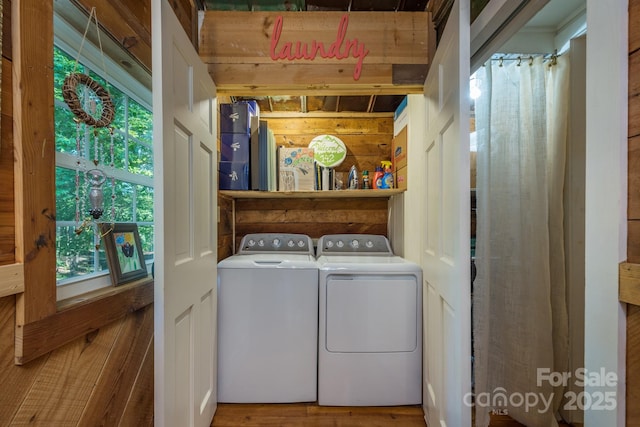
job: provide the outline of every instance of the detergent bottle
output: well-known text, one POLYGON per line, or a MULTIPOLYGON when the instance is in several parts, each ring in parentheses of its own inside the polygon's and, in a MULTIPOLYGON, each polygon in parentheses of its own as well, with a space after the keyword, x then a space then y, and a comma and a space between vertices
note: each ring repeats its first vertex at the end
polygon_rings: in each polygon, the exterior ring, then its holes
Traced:
POLYGON ((366 170, 365 169, 362 173, 362 189, 370 189, 369 174, 370 173, 366 170))
POLYGON ((384 173, 383 168, 380 166, 376 166, 372 181, 372 188, 375 189, 379 189, 382 184, 382 180, 384 173))
POLYGON ((391 167, 391 161, 382 161, 381 163, 384 170, 384 173, 382 177, 380 186, 377 188, 384 189, 392 189, 394 186, 394 179, 391 167))

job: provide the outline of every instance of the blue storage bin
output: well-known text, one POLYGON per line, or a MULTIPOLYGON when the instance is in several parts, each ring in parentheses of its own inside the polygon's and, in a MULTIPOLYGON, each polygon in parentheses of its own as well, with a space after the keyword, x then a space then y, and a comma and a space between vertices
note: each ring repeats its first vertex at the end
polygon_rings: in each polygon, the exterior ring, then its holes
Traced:
POLYGON ((219 190, 249 190, 249 162, 235 162, 221 161, 219 164, 219 190))
POLYGON ((258 107, 256 101, 242 101, 240 102, 220 104, 220 133, 233 133, 250 134, 251 128, 251 116, 258 116, 258 107))
POLYGON ((228 133, 221 133, 221 148, 220 152, 221 156, 220 161, 236 162, 249 162, 250 158, 250 134, 228 133))

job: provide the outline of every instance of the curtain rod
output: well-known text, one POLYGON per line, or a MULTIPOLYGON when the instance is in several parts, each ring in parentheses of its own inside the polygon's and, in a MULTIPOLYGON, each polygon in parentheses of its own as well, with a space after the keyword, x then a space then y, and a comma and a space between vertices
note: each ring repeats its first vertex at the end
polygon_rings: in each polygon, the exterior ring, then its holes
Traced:
POLYGON ((544 61, 551 61, 548 66, 553 66, 557 64, 557 59, 561 54, 557 54, 557 48, 554 53, 548 54, 538 53, 540 54, 515 55, 517 54, 503 54, 505 55, 497 54, 490 58, 491 61, 498 61, 501 67, 504 61, 518 61, 518 65, 519 67, 524 60, 528 61, 529 65, 532 65, 534 57, 542 56, 544 61))

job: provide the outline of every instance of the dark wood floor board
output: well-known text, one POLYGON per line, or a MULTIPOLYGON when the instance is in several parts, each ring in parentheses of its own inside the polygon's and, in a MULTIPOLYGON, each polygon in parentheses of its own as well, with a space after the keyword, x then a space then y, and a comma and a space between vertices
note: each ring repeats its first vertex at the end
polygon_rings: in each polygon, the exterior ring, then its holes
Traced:
POLYGON ((384 427, 391 426, 414 427, 426 427, 421 406, 375 407, 331 407, 319 406, 313 403, 297 403, 295 404, 219 404, 211 427, 337 427, 384 427))
MULTIPOLYGON (((342 407, 320 406, 314 403, 274 404, 231 404, 219 403, 211 427, 387 427, 391 426, 414 427, 427 427, 424 418, 424 414, 421 406, 365 407, 342 407)), ((523 425, 505 415, 492 415, 490 427, 523 427, 523 425)), ((566 424, 559 423, 560 427, 570 427, 566 424)))

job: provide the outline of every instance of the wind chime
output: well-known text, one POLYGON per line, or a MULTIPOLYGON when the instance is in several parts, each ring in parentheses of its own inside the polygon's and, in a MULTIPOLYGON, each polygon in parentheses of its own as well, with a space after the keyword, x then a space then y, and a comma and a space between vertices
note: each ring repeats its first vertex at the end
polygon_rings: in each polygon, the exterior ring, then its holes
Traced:
MULTIPOLYGON (((80 234, 87 228, 92 228, 93 222, 97 225, 102 222, 104 211, 104 185, 109 179, 111 186, 111 206, 109 220, 113 225, 115 218, 115 180, 113 176, 109 177, 105 171, 106 157, 105 151, 100 142, 100 134, 99 129, 107 128, 109 133, 109 165, 113 171, 114 163, 114 129, 108 126, 113 122, 115 111, 109 91, 89 76, 82 73, 76 72, 80 55, 92 18, 94 18, 100 50, 104 61, 97 17, 95 7, 92 8, 75 64, 74 71, 66 76, 63 84, 62 93, 65 102, 73 114, 76 127, 75 207, 76 234, 80 234), (91 162, 85 161, 92 150, 91 162), (85 147, 84 135, 90 136, 85 147), (98 104, 101 104, 101 110, 98 118, 98 104), (87 199, 89 205, 87 210, 87 199)), ((100 235, 100 226, 94 227, 96 235, 100 235)), ((106 77, 106 66, 104 71, 106 77)))

